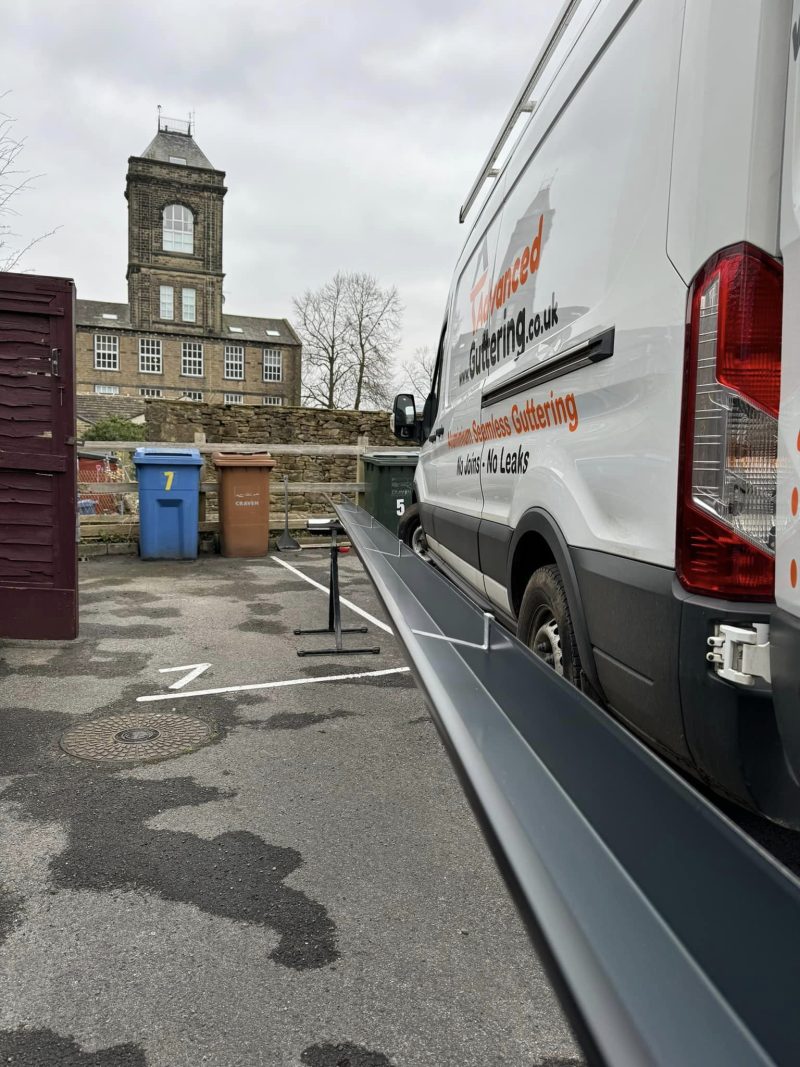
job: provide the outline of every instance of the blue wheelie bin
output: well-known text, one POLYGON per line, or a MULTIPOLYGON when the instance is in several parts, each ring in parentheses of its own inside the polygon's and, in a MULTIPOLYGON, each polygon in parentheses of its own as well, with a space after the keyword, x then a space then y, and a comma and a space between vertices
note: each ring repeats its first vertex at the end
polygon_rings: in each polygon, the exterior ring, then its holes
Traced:
POLYGON ((199 491, 202 460, 198 449, 163 449, 141 448, 135 450, 133 458, 137 471, 139 490, 139 537, 141 557, 147 559, 195 559, 198 554, 199 526, 199 491))

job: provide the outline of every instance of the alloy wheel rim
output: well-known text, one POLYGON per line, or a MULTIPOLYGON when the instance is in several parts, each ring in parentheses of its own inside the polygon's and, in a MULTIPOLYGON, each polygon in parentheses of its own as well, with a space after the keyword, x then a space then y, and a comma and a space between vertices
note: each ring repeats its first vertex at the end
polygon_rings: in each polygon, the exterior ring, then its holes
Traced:
POLYGON ((532 646, 533 652, 560 675, 564 676, 563 659, 559 630, 554 616, 548 609, 540 613, 535 623, 535 628, 532 646))

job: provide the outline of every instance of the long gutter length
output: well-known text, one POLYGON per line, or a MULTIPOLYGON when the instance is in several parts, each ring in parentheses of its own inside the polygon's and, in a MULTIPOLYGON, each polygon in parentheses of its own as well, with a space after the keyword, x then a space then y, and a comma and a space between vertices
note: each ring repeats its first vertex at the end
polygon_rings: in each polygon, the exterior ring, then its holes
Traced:
POLYGON ((705 1067, 800 1063, 800 884, 624 728, 546 666, 496 623, 490 624, 490 650, 483 650, 484 616, 444 576, 407 549, 361 509, 345 503, 335 508, 377 591, 430 706, 435 723, 590 1064, 621 1066, 701 1064, 705 1067), (423 634, 455 638, 468 644, 452 644, 423 634))

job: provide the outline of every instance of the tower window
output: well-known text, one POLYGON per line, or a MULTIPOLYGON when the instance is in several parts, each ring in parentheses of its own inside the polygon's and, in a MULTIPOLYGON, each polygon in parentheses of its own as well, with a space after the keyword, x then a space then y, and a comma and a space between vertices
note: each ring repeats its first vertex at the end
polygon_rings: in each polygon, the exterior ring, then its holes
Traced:
POLYGON ((160 288, 160 319, 174 319, 174 290, 172 286, 166 286, 162 285, 160 288))
POLYGON ((94 369, 119 371, 119 338, 114 335, 99 335, 94 336, 94 369))
POLYGON ((273 349, 263 349, 263 382, 271 381, 280 382, 282 379, 282 354, 279 350, 273 349))
POLYGON ((172 204, 165 207, 163 211, 163 239, 162 246, 164 251, 175 251, 189 253, 193 253, 193 217, 191 211, 182 205, 172 204))
POLYGON ((193 288, 184 288, 182 291, 182 316, 184 322, 196 322, 196 290, 193 288))
POLYGON ((182 348, 181 371, 181 376, 199 377, 203 377, 204 372, 203 363, 203 347, 202 343, 194 342, 182 342, 182 348))

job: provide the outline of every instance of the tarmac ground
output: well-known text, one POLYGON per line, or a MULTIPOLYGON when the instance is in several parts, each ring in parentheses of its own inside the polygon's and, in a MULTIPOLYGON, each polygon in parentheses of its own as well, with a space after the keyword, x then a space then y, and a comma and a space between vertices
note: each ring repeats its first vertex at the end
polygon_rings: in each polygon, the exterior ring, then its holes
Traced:
POLYGON ((345 646, 379 646, 381 653, 299 658, 297 650, 330 645, 326 635, 296 636, 293 629, 327 625, 327 553, 305 551, 253 562, 207 557, 183 563, 110 556, 81 565, 81 638, 66 643, 0 642, 0 1062, 22 1067, 251 1067, 518 1067, 578 1067, 582 1062, 560 1008, 510 901, 366 576, 354 555, 340 556, 342 595, 364 614, 344 608, 345 626, 366 625, 369 633, 345 635, 345 646))

